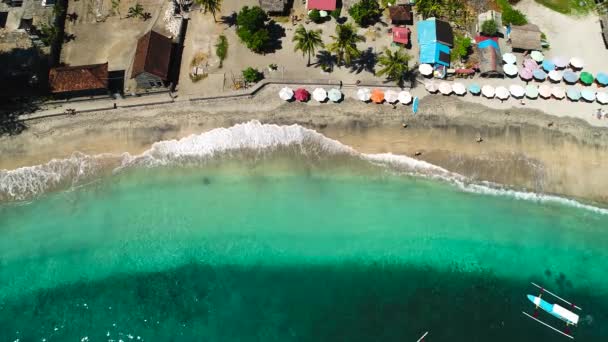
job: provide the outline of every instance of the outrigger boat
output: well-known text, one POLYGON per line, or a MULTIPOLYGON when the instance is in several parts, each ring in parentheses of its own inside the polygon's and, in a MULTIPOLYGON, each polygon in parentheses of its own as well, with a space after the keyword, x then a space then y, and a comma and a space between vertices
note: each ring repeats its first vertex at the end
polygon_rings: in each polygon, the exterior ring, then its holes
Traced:
POLYGON ((568 305, 570 309, 582 310, 581 308, 534 283, 530 283, 541 290, 539 296, 527 295, 527 297, 536 307, 533 315, 523 312, 524 315, 553 330, 569 338, 574 339, 574 338, 570 333, 569 327, 578 325, 579 319, 579 315, 557 304, 551 304, 540 297, 545 293, 546 293, 568 305), (555 317, 565 322, 566 326, 564 331, 559 330, 551 325, 546 323, 538 318, 538 310, 539 308, 545 311, 555 317))

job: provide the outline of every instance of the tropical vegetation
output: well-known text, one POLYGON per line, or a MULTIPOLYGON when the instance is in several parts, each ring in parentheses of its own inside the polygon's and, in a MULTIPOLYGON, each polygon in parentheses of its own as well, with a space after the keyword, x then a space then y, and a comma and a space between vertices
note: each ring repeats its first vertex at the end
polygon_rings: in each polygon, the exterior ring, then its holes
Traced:
POLYGON ((356 30, 350 22, 345 24, 336 26, 336 34, 331 36, 334 41, 327 46, 328 51, 336 54, 337 58, 338 64, 345 63, 346 65, 350 65, 352 60, 360 56, 362 52, 356 47, 356 43, 365 41, 364 37, 357 34, 356 30))
POLYGON ((227 56, 228 44, 228 43, 227 39, 225 35, 220 35, 217 42, 215 46, 216 48, 216 54, 220 60, 220 62, 219 67, 222 68, 223 66, 223 62, 227 56))
POLYGON ((396 82, 400 86, 402 86, 407 77, 409 70, 409 61, 411 60, 411 56, 401 48, 394 52, 387 48, 378 58, 378 63, 382 68, 376 72, 376 75, 381 76, 386 76, 387 80, 396 82))
POLYGON ((249 49, 257 53, 263 52, 270 40, 270 33, 267 25, 268 17, 266 13, 258 6, 250 7, 246 6, 241 9, 242 10, 238 13, 236 22, 237 24, 237 34, 249 49))
POLYGON ((208 13, 208 12, 212 14, 215 22, 216 21, 217 23, 216 17, 216 13, 221 11, 221 8, 222 0, 195 0, 196 4, 200 6, 204 13, 208 13))
POLYGON ((379 19, 382 13, 380 6, 377 0, 360 0, 359 2, 351 6, 348 11, 350 15, 357 24, 364 27, 375 24, 379 19))
POLYGON ((497 5, 499 6, 502 12, 502 22, 505 24, 519 25, 523 25, 527 24, 527 18, 523 13, 516 9, 514 9, 508 0, 496 0, 497 5))
POLYGON ((321 37, 322 30, 308 30, 301 24, 296 30, 292 41, 296 43, 294 47, 294 51, 301 51, 303 55, 308 55, 308 59, 307 66, 310 66, 311 55, 315 54, 316 49, 324 47, 324 44, 321 37))
POLYGON ((248 68, 242 71, 243 79, 248 83, 254 83, 259 81, 263 78, 263 74, 257 69, 250 67, 248 67, 248 68))
POLYGON ((471 39, 459 33, 455 33, 454 38, 454 46, 452 50, 451 57, 451 61, 459 61, 467 57, 472 43, 471 39))
POLYGON ((492 19, 485 21, 482 24, 481 28, 481 32, 486 36, 495 36, 498 31, 498 27, 496 22, 492 19))
POLYGON ((323 19, 320 14, 319 10, 315 9, 312 9, 308 14, 309 19, 315 23, 320 23, 324 20, 323 19))
POLYGON ((435 17, 440 15, 442 10, 442 0, 418 0, 415 5, 417 12, 421 14, 425 18, 431 17, 435 17))

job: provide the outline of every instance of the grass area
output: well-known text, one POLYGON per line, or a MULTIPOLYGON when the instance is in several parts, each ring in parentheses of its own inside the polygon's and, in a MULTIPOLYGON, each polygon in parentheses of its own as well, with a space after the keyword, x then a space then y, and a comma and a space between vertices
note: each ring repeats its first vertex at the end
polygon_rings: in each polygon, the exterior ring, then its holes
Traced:
POLYGON ((595 2, 592 0, 535 0, 536 2, 545 6, 555 11, 565 14, 586 14, 590 12, 595 9, 595 2))

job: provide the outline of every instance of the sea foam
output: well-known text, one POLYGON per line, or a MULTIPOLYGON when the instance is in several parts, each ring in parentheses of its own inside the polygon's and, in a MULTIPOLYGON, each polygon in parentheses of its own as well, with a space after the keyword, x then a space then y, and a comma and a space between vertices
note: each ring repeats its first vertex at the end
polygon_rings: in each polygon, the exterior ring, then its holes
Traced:
POLYGON ((171 140, 154 143, 149 150, 134 156, 127 153, 120 155, 105 154, 93 156, 77 153, 66 159, 54 159, 45 164, 0 171, 0 199, 12 201, 26 200, 56 189, 73 187, 109 168, 114 172, 135 167, 150 167, 195 164, 233 152, 246 150, 268 152, 284 147, 296 147, 303 155, 316 154, 343 154, 362 159, 377 165, 381 165, 395 171, 446 181, 467 192, 496 196, 508 196, 516 199, 547 203, 557 203, 608 215, 608 209, 600 208, 562 197, 514 190, 491 182, 474 183, 463 176, 427 162, 406 156, 388 153, 376 154, 363 154, 350 147, 310 129, 297 125, 282 126, 273 124, 263 124, 258 121, 251 121, 226 128, 217 128, 204 133, 192 135, 178 140, 171 140))

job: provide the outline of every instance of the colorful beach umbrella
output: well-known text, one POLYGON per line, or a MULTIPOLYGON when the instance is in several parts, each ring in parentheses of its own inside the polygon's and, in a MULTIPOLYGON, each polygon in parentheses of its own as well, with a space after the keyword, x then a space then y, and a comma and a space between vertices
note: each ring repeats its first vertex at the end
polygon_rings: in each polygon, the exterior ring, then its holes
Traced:
POLYGON ((539 68, 539 67, 538 63, 530 58, 528 58, 523 61, 524 68, 531 70, 529 71, 532 71, 539 68))
POLYGON ((531 58, 538 63, 542 62, 544 59, 544 55, 539 51, 532 51, 530 55, 531 58))
POLYGON ((366 102, 370 101, 371 97, 371 92, 369 88, 359 88, 357 91, 356 95, 358 100, 365 102, 366 102))
POLYGON ((484 85, 481 90, 482 95, 488 98, 493 98, 495 95, 495 89, 493 86, 489 85, 484 85))
POLYGON ((604 92, 598 92, 596 96, 596 99, 598 103, 603 104, 608 104, 608 93, 604 92))
POLYGON ((551 91, 552 96, 556 98, 557 99, 563 99, 566 95, 564 88, 558 86, 554 86, 551 91))
POLYGON ((581 95, 581 93, 579 89, 575 87, 569 87, 567 90, 566 94, 568 98, 569 99, 573 101, 577 101, 580 99, 581 95))
POLYGON ((607 86, 608 84, 608 74, 604 73, 605 72, 601 72, 596 75, 596 79, 597 83, 603 86, 607 86))
POLYGON ((522 86, 518 85, 512 85, 510 86, 509 87, 509 91, 512 96, 516 98, 520 98, 524 96, 525 92, 525 90, 522 86))
POLYGON ((466 89, 465 85, 459 82, 456 82, 452 85, 452 89, 456 95, 462 96, 465 95, 467 90, 466 89))
POLYGON ((371 100, 375 103, 382 103, 384 100, 384 92, 379 89, 374 89, 371 94, 371 100))
POLYGON ((516 57, 514 54, 510 53, 506 53, 504 54, 503 54, 502 58, 504 62, 504 63, 509 64, 515 64, 516 62, 516 57))
POLYGON ((279 92, 279 96, 282 100, 287 101, 293 100, 294 92, 291 88, 287 87, 283 87, 279 92))
POLYGON ((425 76, 428 76, 432 74, 433 72, 433 67, 429 64, 420 64, 418 69, 421 74, 425 76))
POLYGON ((438 91, 438 87, 436 83, 433 81, 429 81, 425 82, 425 88, 428 92, 432 93, 436 93, 438 91))
POLYGON ((512 64, 506 64, 503 66, 503 70, 505 74, 511 77, 513 77, 517 75, 518 73, 518 69, 516 65, 512 64))
POLYGON ((541 81, 543 81, 546 79, 547 75, 543 70, 539 69, 535 69, 533 72, 533 75, 534 79, 541 81))
POLYGON ((551 87, 545 84, 543 84, 538 87, 538 90, 540 97, 545 98, 550 98, 552 94, 552 91, 551 87))
POLYGON ((547 72, 549 72, 553 70, 555 70, 556 66, 555 65, 552 61, 548 60, 544 60, 542 63, 542 69, 543 69, 547 72))
POLYGON ((452 93, 452 89, 451 85, 447 82, 441 82, 439 85, 439 92, 444 95, 449 95, 452 93))
POLYGON ((568 59, 562 56, 557 56, 552 59, 552 61, 554 64, 556 68, 561 69, 565 68, 568 64, 568 59))
POLYGON ((387 90, 384 94, 385 101, 389 103, 393 103, 398 101, 398 93, 392 90, 387 90))
POLYGON ((582 69, 584 66, 584 62, 581 58, 577 57, 574 57, 570 59, 570 64, 573 68, 578 69, 582 69))
POLYGON ((519 70, 519 75, 521 79, 525 81, 529 81, 533 78, 533 74, 532 70, 525 68, 523 68, 519 70))
POLYGON ((563 74, 561 71, 555 70, 551 70, 548 75, 549 79, 554 82, 559 82, 562 80, 563 74))
POLYGON ((410 93, 407 91, 400 91, 398 95, 398 101, 402 104, 408 104, 412 101, 412 97, 410 93))
POLYGON ((539 95, 538 88, 536 85, 531 84, 527 85, 525 89, 525 96, 531 99, 536 99, 538 96, 539 95))
POLYGON ((310 98, 310 94, 306 89, 302 88, 298 88, 295 92, 294 95, 296 100, 301 102, 305 102, 309 100, 310 98))
POLYGON ((588 89, 585 89, 581 91, 581 97, 585 100, 589 102, 592 102, 596 100, 596 92, 592 90, 588 89))
POLYGON ((338 102, 342 100, 343 96, 342 92, 338 89, 337 88, 333 88, 329 90, 328 94, 328 98, 333 102, 338 102))
POLYGON ((418 97, 414 97, 412 106, 412 110, 413 114, 416 114, 418 110, 419 105, 419 101, 418 97))
POLYGON ((468 90, 469 92, 474 95, 479 95, 481 92, 481 88, 478 84, 474 83, 470 84, 469 83, 468 90))
POLYGON ((580 76, 579 78, 582 83, 586 85, 590 85, 593 83, 594 79, 593 75, 591 73, 587 72, 581 72, 580 76))
POLYGON ((319 102, 322 102, 326 100, 327 98, 327 92, 325 89, 321 88, 315 88, 312 94, 313 99, 319 102))
POLYGON ((566 83, 571 84, 573 84, 577 82, 579 78, 579 75, 571 70, 565 70, 563 73, 563 79, 566 83))
POLYGON ((505 100, 509 98, 510 96, 509 90, 505 87, 501 86, 499 86, 495 88, 495 96, 501 100, 505 100))

